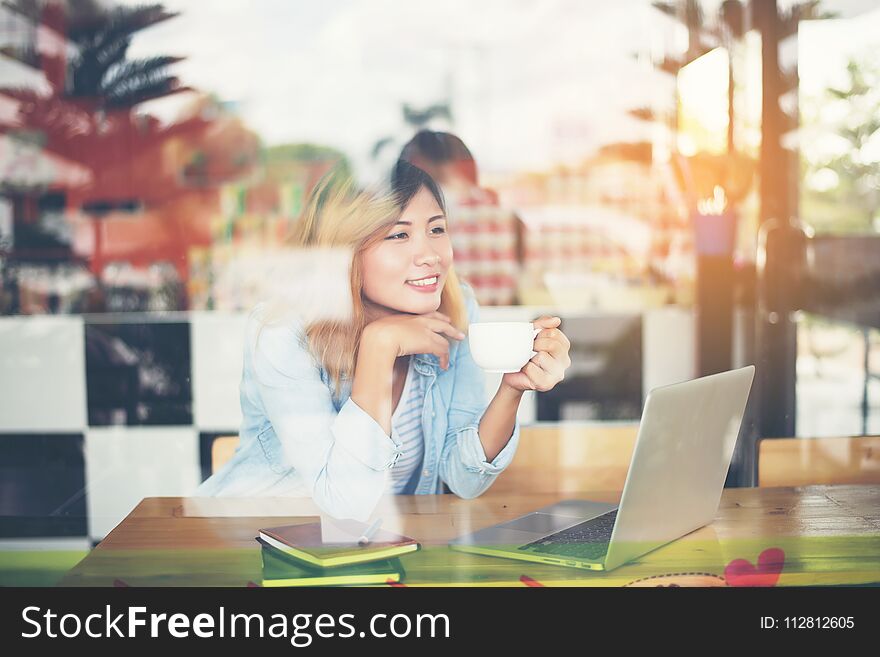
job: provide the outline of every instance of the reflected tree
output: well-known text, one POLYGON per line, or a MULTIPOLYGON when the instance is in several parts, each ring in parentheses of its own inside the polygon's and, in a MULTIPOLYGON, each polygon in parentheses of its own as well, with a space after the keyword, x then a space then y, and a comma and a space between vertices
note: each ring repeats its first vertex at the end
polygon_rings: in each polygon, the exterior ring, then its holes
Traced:
POLYGON ((22 88, 4 88, 3 93, 19 101, 24 126, 43 135, 41 141, 58 143, 83 135, 113 131, 113 123, 129 123, 128 111, 141 103, 186 90, 168 68, 184 58, 171 56, 158 56, 138 59, 127 56, 134 35, 145 29, 179 15, 165 10, 161 4, 148 4, 133 6, 109 6, 96 0, 69 0, 65 2, 41 0, 10 0, 5 7, 67 42, 72 48, 65 47, 52 51, 24 53, 23 58, 42 69, 51 88, 49 95, 22 88))
POLYGON ((813 201, 823 205, 842 209, 843 214, 834 214, 830 217, 815 217, 821 228, 839 232, 880 232, 880 121, 880 59, 865 58, 861 60, 852 59, 848 62, 843 85, 827 89, 824 97, 812 100, 809 110, 815 127, 827 138, 830 132, 836 143, 824 152, 815 152, 804 161, 813 201), (833 120, 823 120, 832 115, 833 120))
MULTIPOLYGON (((129 108, 145 101, 165 96, 180 89, 179 79, 168 71, 169 67, 184 59, 180 57, 162 56, 139 59, 128 59, 128 50, 134 34, 179 14, 167 12, 160 4, 118 7, 108 10, 89 11, 70 24, 67 37, 80 49, 69 65, 69 97, 93 99, 106 109, 129 108)), ((84 5, 96 5, 95 0, 85 0, 84 5)))
MULTIPOLYGON (((407 132, 411 134, 427 127, 435 119, 444 119, 449 122, 453 120, 450 102, 438 102, 420 108, 405 102, 401 106, 402 116, 407 132)), ((376 141, 371 151, 371 155, 374 160, 378 160, 382 153, 386 151, 388 147, 394 146, 398 141, 396 137, 386 136, 376 141)))

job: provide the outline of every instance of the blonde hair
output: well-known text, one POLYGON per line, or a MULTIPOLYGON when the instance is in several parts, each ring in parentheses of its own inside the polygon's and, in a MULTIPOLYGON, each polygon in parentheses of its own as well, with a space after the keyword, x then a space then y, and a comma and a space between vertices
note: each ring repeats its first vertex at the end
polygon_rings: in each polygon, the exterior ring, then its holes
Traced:
MULTIPOLYGON (((334 169, 324 176, 314 188, 300 218, 287 240, 290 246, 301 249, 316 248, 350 248, 352 252, 350 279, 352 313, 348 321, 330 320, 313 321, 305 326, 305 334, 310 352, 327 373, 334 386, 335 395, 339 397, 343 378, 353 378, 362 331, 367 324, 363 292, 364 274, 360 258, 364 251, 382 240, 387 232, 395 223, 403 210, 396 195, 389 193, 374 193, 359 189, 349 177, 334 169)), ((453 325, 463 331, 467 331, 467 316, 464 295, 454 268, 450 265, 438 310, 450 317, 453 325)))

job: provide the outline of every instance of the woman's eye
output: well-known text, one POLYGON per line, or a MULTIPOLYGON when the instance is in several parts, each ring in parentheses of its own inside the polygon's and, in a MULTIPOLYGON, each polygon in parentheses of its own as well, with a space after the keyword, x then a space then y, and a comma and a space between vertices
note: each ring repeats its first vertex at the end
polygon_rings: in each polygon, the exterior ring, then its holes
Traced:
MULTIPOLYGON (((388 236, 385 240, 396 240, 400 238, 408 237, 408 235, 405 231, 388 236)), ((438 226, 431 229, 431 233, 437 235, 446 233, 446 228, 438 226)))

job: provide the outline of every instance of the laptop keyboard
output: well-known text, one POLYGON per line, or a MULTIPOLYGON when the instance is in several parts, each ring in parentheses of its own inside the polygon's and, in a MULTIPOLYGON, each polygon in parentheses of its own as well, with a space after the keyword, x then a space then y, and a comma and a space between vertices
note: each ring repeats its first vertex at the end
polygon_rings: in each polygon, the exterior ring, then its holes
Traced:
POLYGON ((617 515, 617 509, 610 512, 547 536, 517 549, 531 552, 596 560, 600 558, 606 554, 617 515))

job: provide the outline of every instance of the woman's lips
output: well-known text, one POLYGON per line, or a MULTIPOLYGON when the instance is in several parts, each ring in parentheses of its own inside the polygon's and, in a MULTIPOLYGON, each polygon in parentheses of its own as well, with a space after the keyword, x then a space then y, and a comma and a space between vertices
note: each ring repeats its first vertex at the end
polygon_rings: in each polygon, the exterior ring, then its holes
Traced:
POLYGON ((429 293, 433 293, 438 289, 439 285, 439 276, 435 276, 422 279, 418 279, 420 282, 432 278, 436 279, 434 283, 427 285, 423 283, 421 285, 417 285, 413 282, 407 281, 406 285, 412 289, 418 292, 429 293))

